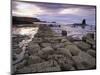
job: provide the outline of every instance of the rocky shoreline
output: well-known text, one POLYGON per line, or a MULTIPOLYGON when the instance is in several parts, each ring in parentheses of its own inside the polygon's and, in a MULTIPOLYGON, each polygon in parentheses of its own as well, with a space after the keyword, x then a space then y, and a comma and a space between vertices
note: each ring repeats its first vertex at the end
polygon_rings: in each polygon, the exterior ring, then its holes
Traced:
MULTIPOLYGON (((44 72, 48 72, 65 71, 82 70, 95 69, 96 67, 96 41, 94 35, 94 34, 89 33, 81 38, 83 39, 78 41, 77 41, 70 37, 64 36, 55 36, 55 35, 49 27, 44 25, 41 25, 39 28, 38 32, 35 36, 25 47, 25 51, 23 55, 23 59, 22 59, 18 62, 12 65, 13 74, 14 73, 31 73, 44 72)), ((12 43, 13 55, 12 59, 13 57, 12 63, 17 60, 17 55, 18 55, 23 51, 22 47, 19 47, 19 42, 20 42, 27 38, 28 40, 29 38, 28 36, 16 35, 16 36, 12 38, 12 43)))

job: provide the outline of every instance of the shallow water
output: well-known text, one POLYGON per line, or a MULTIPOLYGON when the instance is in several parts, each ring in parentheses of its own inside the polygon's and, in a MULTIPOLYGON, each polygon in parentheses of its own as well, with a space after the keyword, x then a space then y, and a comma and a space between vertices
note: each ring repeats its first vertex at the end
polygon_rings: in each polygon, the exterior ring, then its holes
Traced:
POLYGON ((17 34, 22 35, 26 35, 30 37, 29 39, 24 39, 19 43, 19 47, 23 48, 22 49, 22 52, 20 54, 16 54, 17 60, 12 63, 15 64, 19 62, 23 59, 26 47, 31 40, 32 42, 32 38, 34 38, 34 36, 38 31, 38 27, 22 27, 20 28, 13 28, 12 34, 15 35, 17 34))
POLYGON ((67 31, 67 36, 72 36, 73 38, 77 38, 81 39, 82 37, 88 33, 94 33, 95 35, 95 26, 91 26, 90 24, 90 26, 86 26, 85 28, 80 27, 82 26, 73 27, 70 25, 61 25, 61 27, 51 27, 51 29, 55 32, 60 36, 61 36, 62 29, 63 30, 67 31))

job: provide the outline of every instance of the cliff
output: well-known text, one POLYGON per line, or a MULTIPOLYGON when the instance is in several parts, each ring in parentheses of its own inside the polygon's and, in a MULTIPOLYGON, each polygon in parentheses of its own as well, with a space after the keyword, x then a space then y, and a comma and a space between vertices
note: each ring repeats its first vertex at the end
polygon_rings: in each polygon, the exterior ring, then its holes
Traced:
POLYGON ((12 19, 12 23, 13 25, 20 24, 32 24, 32 22, 40 22, 40 20, 36 18, 26 17, 19 17, 13 16, 12 19))

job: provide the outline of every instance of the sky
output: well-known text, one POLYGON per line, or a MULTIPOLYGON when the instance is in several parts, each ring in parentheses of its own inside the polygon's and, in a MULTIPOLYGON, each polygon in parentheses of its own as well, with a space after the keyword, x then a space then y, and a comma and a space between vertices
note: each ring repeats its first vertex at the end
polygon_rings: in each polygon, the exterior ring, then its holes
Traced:
POLYGON ((66 4, 50 3, 45 3, 41 2, 43 3, 38 2, 22 1, 13 0, 12 3, 12 15, 15 16, 29 17, 33 17, 34 19, 34 17, 40 19, 41 21, 54 22, 54 21, 58 23, 66 24, 81 23, 83 19, 86 19, 87 24, 91 25, 95 25, 95 13, 96 15, 95 9, 96 11, 95 6, 85 5, 80 5, 66 4))

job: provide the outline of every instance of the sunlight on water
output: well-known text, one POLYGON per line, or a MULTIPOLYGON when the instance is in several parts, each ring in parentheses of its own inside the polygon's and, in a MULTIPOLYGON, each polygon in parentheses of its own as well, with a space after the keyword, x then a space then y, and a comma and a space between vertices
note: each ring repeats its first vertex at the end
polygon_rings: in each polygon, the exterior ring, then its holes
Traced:
POLYGON ((28 28, 21 28, 20 33, 21 35, 25 35, 34 34, 37 32, 38 28, 36 27, 37 28, 32 28, 26 27, 28 28))
POLYGON ((23 27, 19 28, 13 28, 13 32, 11 33, 15 34, 28 35, 34 34, 37 33, 38 29, 38 27, 23 27))
POLYGON ((38 31, 39 28, 37 27, 23 27, 19 28, 13 28, 13 29, 12 33, 16 35, 17 34, 22 35, 26 35, 30 37, 29 39, 24 39, 20 42, 19 43, 19 47, 23 48, 22 49, 22 52, 19 54, 17 55, 16 53, 17 60, 13 62, 15 64, 19 62, 23 59, 26 47, 31 40, 32 42, 32 38, 34 38, 34 36, 38 31))

